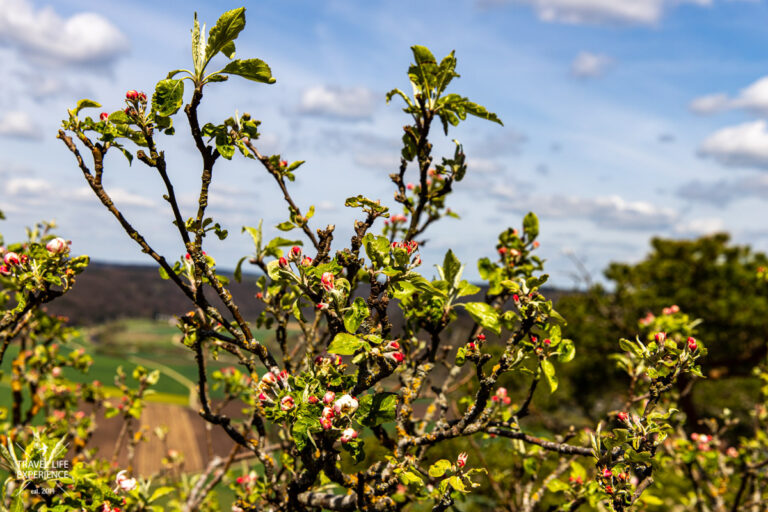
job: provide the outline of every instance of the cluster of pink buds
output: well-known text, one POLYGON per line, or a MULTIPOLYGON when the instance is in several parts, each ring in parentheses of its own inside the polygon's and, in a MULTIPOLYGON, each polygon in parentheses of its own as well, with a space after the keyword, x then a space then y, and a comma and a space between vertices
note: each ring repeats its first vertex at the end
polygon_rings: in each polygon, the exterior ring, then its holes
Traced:
POLYGON ((643 318, 639 321, 640 325, 645 326, 647 326, 651 324, 655 319, 655 315, 652 314, 654 313, 648 312, 644 318, 643 318))
POLYGON ((329 406, 325 406, 323 410, 320 417, 320 421, 321 425, 324 430, 328 430, 332 428, 333 424, 333 419, 335 415, 333 408, 329 406))
POLYGON ((508 405, 511 403, 511 399, 509 398, 507 389, 504 387, 499 387, 496 392, 495 395, 490 398, 494 402, 501 402, 506 405, 508 405))
POLYGON ((116 479, 116 485, 115 492, 122 490, 126 492, 129 492, 133 490, 137 487, 137 481, 133 478, 127 478, 127 470, 122 470, 117 474, 116 479))
MULTIPOLYGON (((270 393, 277 399, 279 388, 292 389, 288 382, 289 374, 285 369, 279 372, 269 371, 263 375, 258 385, 259 394, 258 397, 262 403, 271 404, 275 402, 270 395, 270 393)), ((280 404, 282 410, 289 410, 293 408, 294 402, 292 397, 287 396, 282 399, 280 404), (290 407, 286 400, 290 398, 290 407)))
POLYGON ((691 440, 697 443, 697 447, 699 451, 708 451, 711 449, 710 442, 713 441, 713 436, 705 434, 693 433, 690 436, 691 440))
POLYGON ((145 93, 143 92, 139 92, 135 90, 129 90, 126 94, 126 99, 130 101, 134 101, 134 102, 138 100, 142 101, 146 101, 147 97, 145 93))
POLYGON ((341 436, 340 441, 345 444, 357 438, 358 437, 358 433, 354 428, 350 427, 343 431, 341 436))
POLYGON ((69 242, 61 238, 57 237, 49 241, 46 245, 46 249, 52 254, 60 254, 65 253, 69 251, 69 242))
POLYGON ((384 348, 384 356, 394 361, 398 364, 402 363, 404 359, 404 354, 400 351, 401 347, 398 341, 393 340, 388 343, 384 348))
POLYGON ((394 214, 390 217, 389 221, 394 224, 397 223, 404 223, 408 220, 406 216, 402 214, 394 214))
POLYGON ((463 452, 458 455, 457 459, 457 463, 456 463, 459 468, 463 468, 466 464, 468 458, 468 454, 465 452, 463 452))
POLYGON ((238 476, 235 482, 239 485, 247 485, 251 482, 256 481, 258 478, 256 474, 254 473, 249 473, 251 474, 238 476))
POLYGON ((336 354, 322 354, 315 357, 314 361, 315 365, 320 366, 328 366, 332 365, 339 366, 341 365, 343 361, 341 356, 336 354))
POLYGON ((418 242, 412 240, 405 242, 392 242, 391 247, 393 250, 399 248, 405 249, 409 255, 418 249, 418 242))
POLYGON ((689 351, 693 352, 697 350, 698 345, 696 339, 690 336, 687 340, 687 346, 689 350, 689 351))
POLYGON ((321 284, 325 291, 332 291, 335 287, 334 280, 335 282, 335 277, 333 273, 329 272, 324 272, 321 277, 321 284))
POLYGON ((679 306, 675 305, 671 305, 671 306, 663 308, 662 313, 665 315, 670 315, 678 313, 680 310, 679 306))

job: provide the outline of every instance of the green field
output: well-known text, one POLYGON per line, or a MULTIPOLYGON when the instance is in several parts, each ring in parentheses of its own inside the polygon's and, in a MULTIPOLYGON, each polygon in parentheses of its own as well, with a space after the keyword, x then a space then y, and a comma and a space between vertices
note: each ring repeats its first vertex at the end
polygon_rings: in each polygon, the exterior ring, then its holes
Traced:
MULTIPOLYGON (((155 392, 147 400, 184 405, 189 403, 190 391, 195 392, 194 387, 197 380, 197 370, 192 351, 181 343, 181 334, 177 327, 167 321, 144 319, 122 319, 100 325, 81 329, 80 335, 62 348, 62 354, 82 347, 93 359, 93 366, 84 374, 69 368, 64 368, 64 376, 71 381, 81 383, 99 381, 108 395, 119 393, 114 386, 114 379, 117 368, 121 366, 129 376, 137 365, 160 370, 161 376, 154 388, 155 392)), ((18 346, 12 345, 8 350, 2 365, 3 377, 0 383, 0 388, 9 389, 9 374, 12 360, 18 355, 18 346)), ((207 367, 209 375, 217 369, 233 365, 237 362, 231 355, 222 352, 217 362, 209 359, 207 367)), ((0 391, 0 406, 7 407, 10 403, 10 393, 0 391)), ((253 335, 260 339, 271 338, 271 331, 256 330, 253 335)), ((216 391, 211 391, 211 397, 216 398, 222 396, 216 391)), ((127 383, 132 386, 136 382, 129 378, 127 383)))

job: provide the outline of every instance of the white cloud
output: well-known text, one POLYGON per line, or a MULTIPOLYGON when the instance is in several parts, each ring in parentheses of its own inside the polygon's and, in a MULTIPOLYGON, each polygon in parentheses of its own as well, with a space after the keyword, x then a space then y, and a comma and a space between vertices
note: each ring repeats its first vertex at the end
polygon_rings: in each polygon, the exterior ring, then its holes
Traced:
POLYGON ((709 136, 701 145, 699 149, 699 154, 706 157, 710 157, 723 165, 732 166, 754 167, 768 169, 768 123, 763 119, 724 128, 709 136))
POLYGON ((108 63, 116 59, 128 49, 128 41, 121 31, 106 19, 98 14, 86 12, 78 13, 68 18, 62 18, 50 6, 36 10, 28 0, 0 0, 0 43, 16 48, 22 53, 53 64, 62 63, 91 65, 108 63))
POLYGON ((608 56, 586 52, 580 52, 571 64, 571 74, 580 78, 589 78, 598 77, 604 74, 607 69, 614 61, 608 56))
POLYGON ((35 139, 40 138, 40 132, 30 116, 26 112, 20 111, 13 111, 5 113, 0 120, 0 135, 30 139, 35 139))
POLYGON ((674 228, 674 232, 679 235, 688 236, 696 236, 696 237, 724 231, 724 222, 718 218, 700 218, 678 223, 674 228))
POLYGON ((572 24, 654 24, 658 22, 667 8, 683 3, 690 3, 702 6, 710 5, 711 0, 505 0, 479 0, 479 4, 485 6, 492 6, 510 2, 531 5, 536 11, 541 20, 549 22, 558 22, 572 24))
POLYGON ((695 99, 690 103, 689 108, 692 112, 703 115, 711 114, 725 110, 729 107, 730 100, 726 94, 722 93, 713 94, 704 96, 695 99))
POLYGON ((52 185, 48 182, 42 179, 36 178, 12 178, 4 183, 5 192, 10 196, 14 197, 33 196, 51 193, 53 189, 52 185))
POLYGON ((490 159, 480 158, 470 158, 467 162, 467 168, 470 173, 490 174, 494 174, 504 170, 504 166, 498 162, 490 159))
POLYGON ((315 86, 305 90, 302 94, 298 111, 302 114, 321 116, 350 120, 358 120, 369 119, 372 115, 376 105, 376 99, 372 91, 363 87, 344 88, 331 86, 315 86))
POLYGON ((768 115, 768 76, 759 79, 740 91, 738 95, 733 98, 724 93, 717 93, 704 96, 694 99, 691 103, 689 107, 693 112, 700 114, 710 114, 726 110, 735 109, 739 108, 763 115, 768 115))
POLYGON ((497 187, 492 194, 505 201, 500 207, 517 212, 535 211, 541 217, 570 219, 579 218, 588 220, 601 227, 613 229, 638 230, 656 230, 667 229, 673 226, 679 217, 675 210, 657 206, 645 201, 628 201, 618 196, 596 197, 591 198, 557 195, 541 196, 525 196, 510 188, 497 187))
POLYGON ((712 182, 703 182, 698 180, 682 184, 675 193, 682 199, 710 203, 721 207, 735 200, 747 198, 768 199, 768 174, 757 174, 730 180, 724 179, 712 182))

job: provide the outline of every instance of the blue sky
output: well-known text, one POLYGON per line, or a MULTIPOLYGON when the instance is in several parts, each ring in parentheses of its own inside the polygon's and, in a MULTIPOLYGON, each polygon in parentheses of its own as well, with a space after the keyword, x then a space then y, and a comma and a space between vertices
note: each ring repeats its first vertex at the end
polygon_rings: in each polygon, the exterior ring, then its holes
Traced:
MULTIPOLYGON (((575 268, 568 254, 576 254, 596 276, 609 261, 636 261, 644 256, 651 236, 690 237, 727 229, 737 241, 768 250, 768 124, 767 5, 761 0, 490 0, 401 2, 285 1, 246 2, 248 25, 237 41, 237 56, 263 58, 278 81, 269 87, 238 79, 208 88, 201 117, 218 122, 240 110, 262 120, 262 150, 305 161, 293 190, 302 208, 314 203, 318 211, 312 226, 337 225, 337 249, 349 237, 354 212, 343 207, 343 198, 361 193, 394 206, 388 175, 397 167, 398 136, 407 120, 397 104, 384 104, 384 93, 392 87, 406 88, 411 44, 426 44, 439 58, 455 48, 460 75, 453 89, 499 114, 505 127, 472 118, 445 138, 436 130, 436 154, 449 152, 453 136, 463 142, 470 161, 468 178, 457 187, 450 206, 462 215, 462 221, 447 220, 428 234, 423 256, 427 264, 435 263, 452 246, 474 277, 475 259, 492 252, 497 234, 532 209, 542 218, 541 253, 556 284, 570 287, 575 268)), ((8 218, 0 226, 7 239, 20 238, 24 227, 39 219, 57 219, 60 233, 73 240, 73 250, 105 261, 148 262, 94 199, 65 147, 53 137, 67 109, 83 96, 95 99, 110 111, 120 108, 126 89, 151 91, 168 70, 190 66, 189 35, 193 11, 210 27, 222 11, 243 2, 145 2, 0 0, 0 169, 0 207, 8 218)), ((209 252, 226 268, 251 250, 239 227, 263 220, 273 236, 286 211, 274 183, 251 161, 219 162, 210 212, 232 232, 226 242, 210 241, 209 252)), ((117 153, 109 158, 105 181, 118 203, 158 250, 172 259, 181 255, 155 174, 138 162, 130 168, 117 153)), ((200 167, 184 128, 175 137, 162 140, 187 216, 191 215, 200 167)))

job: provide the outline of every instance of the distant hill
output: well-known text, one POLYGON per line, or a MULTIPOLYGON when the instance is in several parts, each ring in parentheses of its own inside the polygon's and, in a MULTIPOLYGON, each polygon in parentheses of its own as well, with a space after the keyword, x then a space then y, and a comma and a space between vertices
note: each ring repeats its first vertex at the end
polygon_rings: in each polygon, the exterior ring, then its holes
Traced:
MULTIPOLYGON (((82 325, 96 324, 119 318, 160 318, 183 314, 191 309, 191 304, 186 297, 172 282, 161 279, 156 266, 144 265, 126 265, 96 262, 92 262, 86 270, 79 276, 73 289, 64 296, 47 305, 49 312, 69 317, 71 324, 82 325)), ((254 275, 244 275, 242 284, 232 280, 228 288, 245 319, 255 319, 263 309, 262 304, 253 297, 257 290, 254 283, 258 276, 254 275)), ((543 291, 547 297, 556 301, 562 295, 569 292, 553 289, 543 291)), ((218 297, 213 293, 207 293, 212 303, 218 304, 218 297)))

